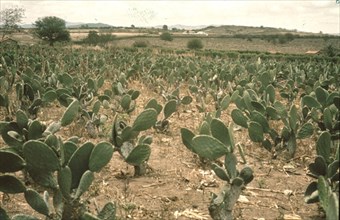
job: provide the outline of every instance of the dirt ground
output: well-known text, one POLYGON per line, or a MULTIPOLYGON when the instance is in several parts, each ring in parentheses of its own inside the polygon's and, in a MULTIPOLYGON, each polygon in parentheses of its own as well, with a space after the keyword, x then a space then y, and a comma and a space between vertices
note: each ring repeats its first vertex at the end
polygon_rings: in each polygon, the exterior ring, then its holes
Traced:
MULTIPOLYGON (((115 153, 111 161, 101 172, 96 174, 96 178, 89 191, 82 197, 89 202, 89 207, 93 213, 97 207, 101 208, 106 202, 112 201, 117 204, 117 219, 139 219, 143 220, 158 219, 178 219, 182 220, 193 219, 205 220, 210 219, 208 209, 211 192, 218 192, 224 184, 211 170, 202 166, 196 156, 189 151, 181 142, 180 128, 185 127, 195 131, 201 121, 204 114, 198 112, 193 101, 189 106, 180 106, 177 113, 170 117, 170 130, 166 133, 158 133, 151 128, 147 133, 153 136, 152 151, 148 164, 150 168, 145 176, 139 177, 133 177, 134 170, 132 166, 127 165, 118 153, 115 153)), ((235 142, 243 145, 246 156, 246 162, 254 171, 255 178, 246 188, 243 192, 233 211, 235 219, 249 220, 280 219, 292 220, 303 219, 309 220, 325 219, 317 204, 305 204, 303 197, 307 185, 312 181, 310 176, 306 176, 308 164, 314 159, 314 140, 298 142, 298 149, 295 158, 288 161, 283 153, 274 160, 269 152, 250 141, 246 132, 242 130, 234 130, 235 142)), ((0 206, 5 208, 11 216, 16 213, 32 214, 38 217, 42 217, 31 209, 26 203, 21 195, 13 195, 7 196, 0 194, 0 206)), ((140 91, 142 95, 137 100, 137 109, 131 116, 132 120, 143 108, 150 98, 155 98, 164 104, 162 97, 149 88, 138 82, 131 82, 129 87, 140 91)), ((94 142, 109 141, 110 135, 110 125, 105 131, 104 137, 95 139, 89 139, 87 134, 72 127, 57 134, 64 136, 82 135, 81 141, 90 140, 94 142)), ((55 107, 47 118, 44 112, 38 117, 47 119, 53 117, 58 118, 64 109, 55 107)), ((233 122, 229 116, 233 106, 232 104, 222 115, 222 120, 227 124, 233 122)), ((237 152, 238 167, 246 166, 237 152)), ((109 124, 113 121, 114 115, 109 115, 109 124)))

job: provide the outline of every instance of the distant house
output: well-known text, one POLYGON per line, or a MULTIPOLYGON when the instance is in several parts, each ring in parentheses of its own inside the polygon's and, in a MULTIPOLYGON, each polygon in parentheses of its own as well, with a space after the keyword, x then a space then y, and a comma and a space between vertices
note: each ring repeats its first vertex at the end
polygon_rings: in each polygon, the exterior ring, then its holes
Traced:
POLYGON ((208 33, 201 31, 199 31, 195 34, 202 35, 208 36, 208 33))
POLYGON ((187 30, 182 33, 183 34, 199 35, 203 35, 208 36, 208 33, 201 31, 196 32, 192 30, 187 30))
POLYGON ((320 51, 319 50, 315 51, 310 50, 310 51, 305 52, 305 54, 313 55, 320 54, 320 51))

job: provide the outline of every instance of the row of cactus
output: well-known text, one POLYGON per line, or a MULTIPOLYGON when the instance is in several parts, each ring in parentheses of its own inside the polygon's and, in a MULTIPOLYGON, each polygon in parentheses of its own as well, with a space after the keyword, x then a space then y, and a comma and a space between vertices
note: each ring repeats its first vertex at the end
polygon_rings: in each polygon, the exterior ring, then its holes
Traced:
POLYGON ((62 126, 66 126, 72 123, 72 122, 77 116, 79 112, 79 102, 75 99, 67 108, 62 116, 61 121, 54 122, 47 127, 38 120, 31 120, 28 116, 24 111, 20 110, 16 112, 16 121, 0 121, 0 131, 2 138, 7 145, 14 151, 20 155, 22 155, 23 147, 24 143, 30 140, 38 140, 44 138, 49 138, 48 136, 53 134, 59 130, 62 126))
POLYGON ((232 131, 219 119, 215 118, 211 118, 203 122, 200 128, 200 133, 196 135, 190 130, 186 128, 181 128, 181 136, 183 144, 191 151, 196 154, 201 158, 207 159, 212 162, 211 168, 221 180, 225 181, 225 185, 219 194, 213 194, 209 207, 209 212, 212 218, 217 220, 228 219, 233 219, 232 210, 244 187, 254 179, 253 170, 247 166, 239 171, 237 168, 237 159, 234 153, 235 146, 232 131), (217 160, 222 157, 224 158, 223 166, 218 165, 217 160))
MULTIPOLYGON (((63 120, 52 124, 44 130, 43 135, 28 135, 29 127, 33 130, 40 125, 32 121, 21 131, 13 122, 0 122, 0 131, 6 130, 7 140, 18 145, 21 151, 24 144, 31 139, 40 141, 47 136, 48 143, 55 142, 55 133, 61 125, 66 126, 76 118, 79 112, 96 127, 102 122, 98 113, 98 102, 94 102, 92 110, 88 111, 87 107, 92 104, 99 88, 103 85, 103 73, 110 73, 104 77, 117 77, 118 84, 97 97, 103 106, 107 106, 113 95, 117 96, 119 107, 125 112, 131 112, 134 108, 133 92, 126 92, 127 79, 132 76, 150 79, 149 75, 155 78, 153 82, 160 78, 165 80, 171 85, 180 83, 190 77, 196 80, 196 88, 203 91, 198 95, 205 99, 208 94, 212 96, 218 110, 222 106, 227 106, 230 97, 224 93, 225 89, 231 95, 230 100, 235 102, 242 112, 247 120, 241 124, 251 127, 252 132, 258 128, 266 129, 266 124, 261 116, 252 110, 248 112, 248 107, 252 106, 268 120, 281 120, 291 112, 292 116, 283 122, 285 128, 280 132, 262 132, 265 139, 271 143, 261 141, 268 149, 272 146, 285 145, 290 146, 290 153, 295 152, 296 141, 290 137, 294 131, 296 138, 311 134, 309 115, 315 118, 315 110, 302 112, 303 118, 298 114, 299 126, 292 126, 295 115, 293 106, 284 111, 283 104, 275 100, 275 93, 273 89, 277 78, 286 80, 291 76, 296 77, 305 71, 306 79, 300 78, 299 89, 306 81, 308 85, 333 86, 335 78, 331 75, 334 71, 336 76, 338 69, 326 62, 322 64, 310 62, 305 65, 297 65, 292 61, 289 65, 258 59, 256 63, 251 60, 243 60, 239 59, 232 63, 228 60, 218 59, 205 60, 182 56, 174 56, 167 54, 150 59, 150 51, 146 51, 135 53, 126 49, 110 51, 88 51, 77 50, 72 52, 59 48, 54 51, 32 47, 24 49, 20 56, 12 60, 6 58, 6 67, 4 63, 0 69, 0 107, 3 106, 10 115, 11 105, 6 89, 18 83, 18 94, 25 92, 26 100, 34 97, 24 110, 25 114, 35 114, 39 107, 44 105, 38 101, 52 101, 57 99, 61 105, 68 107, 68 111, 63 120), (258 100, 250 90, 262 95, 258 100), (249 93, 251 99, 244 97, 245 90, 249 93), (286 74, 287 66, 291 67, 288 71, 295 74, 286 74), (317 70, 326 70, 321 74, 317 70), (44 79, 44 82, 39 82, 39 78, 44 79), (14 81, 18 75, 19 82, 14 81), (113 76, 109 74, 119 72, 113 76), (2 87, 3 83, 9 86, 2 87), (35 99, 39 100, 33 105, 35 99), (84 74, 75 74, 79 72, 84 74), (220 95, 219 91, 223 91, 220 95)), ((144 151, 139 159, 139 153, 132 154, 139 144, 150 145, 151 141, 150 137, 144 136, 137 138, 140 131, 130 132, 129 127, 136 129, 134 125, 129 126, 118 117, 114 124, 119 145, 116 149, 122 148, 120 140, 127 140, 122 153, 124 158, 131 156, 128 161, 140 161, 147 157, 142 155, 150 155, 150 148, 143 147, 144 151)), ((288 90, 281 88, 280 95, 292 101, 296 94, 296 85, 286 81, 288 90)), ((156 120, 156 129, 166 128, 166 122, 174 110, 172 102, 169 98, 169 108, 164 113, 164 118, 160 127, 156 120)), ((337 128, 338 117, 331 107, 324 115, 332 115, 332 125, 327 124, 329 131, 330 127, 337 128)), ((208 119, 201 127, 202 134, 211 135, 210 124, 212 120, 208 119)), ((261 133, 251 133, 254 140, 263 140, 261 133)), ((329 123, 329 117, 324 117, 319 114, 319 119, 329 123)), ((185 101, 177 96, 177 103, 185 101)), ((57 143, 55 150, 57 153, 60 148, 57 143)), ((205 111, 204 101, 201 108, 205 111)), ((336 132, 331 134, 334 140, 336 132)), ((157 115, 161 112, 156 109, 157 115)))
POLYGON ((338 91, 334 91, 330 92, 321 87, 317 87, 315 90, 308 95, 303 96, 301 103, 303 107, 302 112, 305 118, 310 119, 315 123, 316 123, 318 128, 322 131, 328 130, 331 134, 333 139, 335 139, 339 136, 340 132, 340 116, 339 112, 340 108, 340 94, 338 91))
POLYGON ((288 112, 286 108, 281 102, 275 100, 275 93, 271 85, 265 89, 267 95, 265 96, 267 100, 263 100, 257 97, 256 93, 252 90, 245 90, 242 97, 238 95, 238 98, 234 99, 238 108, 233 110, 231 113, 231 117, 236 124, 247 129, 250 139, 254 142, 261 143, 264 148, 275 154, 274 150, 287 149, 290 157, 293 157, 296 151, 297 145, 297 139, 303 139, 311 136, 314 132, 314 128, 311 122, 304 120, 303 115, 299 114, 297 107, 294 104, 290 106, 288 112), (279 120, 283 123, 283 127, 281 128, 271 126, 270 120, 279 120))

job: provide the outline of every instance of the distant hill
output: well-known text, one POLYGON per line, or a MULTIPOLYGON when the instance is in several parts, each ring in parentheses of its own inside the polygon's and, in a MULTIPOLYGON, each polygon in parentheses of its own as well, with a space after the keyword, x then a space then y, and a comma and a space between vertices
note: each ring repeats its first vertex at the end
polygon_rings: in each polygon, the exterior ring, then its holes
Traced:
MULTIPOLYGON (((66 22, 66 27, 71 29, 74 28, 107 28, 112 27, 111 25, 103 23, 91 23, 73 22, 66 22)), ((23 28, 34 28, 34 25, 32 24, 21 24, 23 25, 19 25, 23 28)))
MULTIPOLYGON (((174 28, 181 30, 194 30, 206 28, 209 25, 195 25, 197 26, 185 25, 177 24, 175 25, 170 25, 169 24, 168 29, 171 30, 174 28)), ((154 28, 162 29, 163 27, 163 25, 157 25, 159 26, 154 26, 154 28)))
POLYGON ((289 33, 291 34, 303 36, 312 35, 318 35, 322 36, 323 34, 322 33, 318 33, 304 32, 296 30, 290 30, 282 28, 266 27, 261 26, 261 27, 244 26, 230 25, 226 25, 216 26, 210 25, 212 26, 208 26, 201 29, 200 30, 205 32, 209 34, 218 35, 228 36, 243 35, 272 35, 285 34, 289 33))
POLYGON ((67 23, 66 26, 68 28, 108 28, 113 26, 111 25, 110 25, 103 23, 79 23, 75 24, 67 23))

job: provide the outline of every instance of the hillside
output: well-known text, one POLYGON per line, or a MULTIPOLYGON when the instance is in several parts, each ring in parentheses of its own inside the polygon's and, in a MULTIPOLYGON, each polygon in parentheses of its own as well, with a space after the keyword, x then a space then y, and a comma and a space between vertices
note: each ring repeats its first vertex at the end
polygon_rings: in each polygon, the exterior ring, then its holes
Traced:
POLYGON ((200 30, 205 32, 209 34, 218 35, 228 36, 241 35, 274 35, 290 33, 291 34, 303 36, 313 35, 324 36, 324 34, 320 33, 303 32, 296 30, 290 30, 281 28, 265 27, 262 26, 260 27, 244 26, 228 25, 224 25, 220 26, 210 26, 200 29, 200 30))

